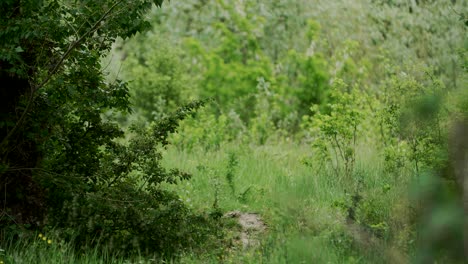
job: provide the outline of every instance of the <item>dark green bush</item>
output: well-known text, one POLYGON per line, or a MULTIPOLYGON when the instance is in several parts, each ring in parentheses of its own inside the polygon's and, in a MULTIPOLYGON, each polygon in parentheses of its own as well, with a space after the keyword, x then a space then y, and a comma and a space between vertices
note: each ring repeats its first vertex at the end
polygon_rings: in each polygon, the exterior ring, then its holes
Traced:
POLYGON ((155 4, 160 6, 161 0, 115 1, 3 1, 0 5, 0 81, 8 85, 1 89, 0 156, 0 186, 2 214, 0 220, 1 227, 10 226, 0 231, 53 228, 79 247, 102 245, 131 252, 142 251, 167 256, 174 255, 179 249, 202 244, 217 224, 208 218, 191 213, 174 193, 163 190, 161 183, 175 184, 191 176, 176 169, 169 170, 162 167, 160 150, 168 144, 168 135, 175 132, 180 121, 204 104, 199 101, 191 103, 144 127, 135 126, 129 129, 127 137, 112 117, 103 118, 105 112, 130 112, 129 93, 126 83, 119 80, 106 81, 100 60, 108 53, 117 37, 128 38, 148 28, 144 15, 155 4))

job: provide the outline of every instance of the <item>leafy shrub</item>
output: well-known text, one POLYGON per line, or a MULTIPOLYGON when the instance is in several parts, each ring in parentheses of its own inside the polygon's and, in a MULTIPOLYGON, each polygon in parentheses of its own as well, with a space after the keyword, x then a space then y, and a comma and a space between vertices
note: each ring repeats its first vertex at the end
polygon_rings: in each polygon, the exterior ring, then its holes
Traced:
POLYGON ((189 150, 189 151, 195 148, 202 148, 205 150, 219 149, 223 143, 239 138, 245 129, 245 126, 236 113, 231 111, 229 115, 222 114, 217 117, 208 107, 198 113, 193 117, 189 118, 181 124, 179 131, 170 137, 172 143, 179 148, 189 150))
MULTIPOLYGON (((127 38, 148 28, 148 23, 142 15, 155 4, 160 5, 162 0, 142 1, 93 1, 64 3, 59 1, 3 1, 0 5, 2 27, 0 31, 0 77, 3 82, 13 84, 1 90, 2 120, 0 127, 0 145, 2 174, 0 176, 0 192, 5 195, 2 201, 2 208, 8 208, 10 217, 2 219, 2 224, 12 223, 36 226, 42 225, 49 206, 46 202, 47 193, 54 190, 54 184, 69 180, 78 182, 76 188, 98 180, 94 177, 99 169, 99 160, 103 157, 102 148, 123 134, 117 125, 102 118, 101 113, 110 109, 123 112, 129 111, 128 98, 128 90, 126 84, 118 80, 110 83, 105 81, 99 59, 106 54, 117 37, 127 38), (41 187, 44 175, 53 179, 55 183, 41 187)), ((61 203, 60 199, 51 203, 61 203)))
POLYGON ((281 86, 281 94, 289 104, 295 107, 289 110, 297 112, 299 118, 310 113, 310 105, 324 106, 328 101, 329 83, 330 78, 328 72, 328 65, 321 52, 315 49, 316 42, 320 39, 320 27, 318 23, 309 19, 307 26, 307 40, 310 46, 306 51, 298 51, 294 49, 289 50, 285 56, 281 61, 281 71, 278 72, 277 77, 281 86))
POLYGON ((201 106, 203 102, 193 102, 174 113, 145 128, 136 126, 132 127, 133 135, 127 143, 107 143, 102 149, 93 174, 88 176, 86 182, 80 179, 84 176, 71 172, 63 172, 63 175, 48 175, 41 178, 41 184, 49 190, 48 195, 51 212, 47 223, 62 230, 79 245, 92 245, 99 244, 124 250, 129 253, 139 250, 146 252, 156 252, 164 256, 172 256, 183 248, 190 247, 204 240, 210 231, 215 228, 215 223, 202 216, 198 216, 190 212, 175 193, 164 190, 161 186, 162 183, 176 184, 178 181, 188 179, 190 175, 175 169, 167 170, 160 165, 162 157, 159 149, 167 145, 169 133, 174 133, 178 122, 201 106))
POLYGON ((135 116, 143 117, 146 122, 150 122, 163 117, 168 113, 176 110, 178 106, 186 102, 188 98, 197 96, 192 92, 194 84, 187 72, 186 64, 181 63, 182 52, 176 46, 172 45, 159 34, 153 31, 141 34, 132 39, 125 42, 115 51, 122 54, 122 78, 129 81, 128 86, 130 94, 130 100, 135 116))
POLYGON ((406 73, 394 74, 384 82, 385 88, 384 99, 384 105, 381 115, 381 124, 383 136, 386 146, 385 154, 388 168, 403 167, 402 161, 406 159, 412 163, 413 167, 417 174, 425 168, 440 168, 445 162, 445 158, 443 153, 438 153, 438 150, 447 148, 445 138, 447 137, 443 131, 448 131, 447 126, 447 112, 439 110, 446 95, 447 91, 443 83, 435 78, 430 70, 422 72, 428 77, 421 76, 419 80, 417 75, 407 75, 406 73))
POLYGON ((353 172, 356 159, 356 147, 360 132, 360 125, 363 120, 363 113, 364 109, 361 95, 355 87, 350 93, 346 92, 347 87, 345 83, 339 79, 334 81, 333 87, 330 92, 331 103, 326 104, 327 112, 319 110, 319 106, 315 105, 310 109, 315 113, 312 117, 304 117, 304 125, 310 128, 312 136, 312 145, 319 160, 329 161, 337 177, 350 178, 353 172))

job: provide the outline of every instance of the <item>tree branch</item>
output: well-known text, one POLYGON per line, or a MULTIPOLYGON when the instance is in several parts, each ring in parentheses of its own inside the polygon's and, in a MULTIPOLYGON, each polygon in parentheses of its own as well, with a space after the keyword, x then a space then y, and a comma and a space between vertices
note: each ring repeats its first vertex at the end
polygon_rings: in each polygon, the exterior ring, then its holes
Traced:
POLYGON ((62 56, 52 69, 43 81, 37 85, 31 86, 31 90, 26 107, 22 113, 20 117, 13 128, 8 133, 3 139, 0 144, 0 150, 2 151, 2 155, 6 151, 5 147, 10 139, 23 124, 28 113, 31 109, 35 96, 36 92, 47 84, 55 74, 63 63, 69 56, 74 49, 88 36, 93 33, 100 28, 100 24, 107 18, 115 7, 120 4, 124 0, 120 0, 115 3, 108 9, 94 25, 77 40, 73 42, 67 50, 62 56))

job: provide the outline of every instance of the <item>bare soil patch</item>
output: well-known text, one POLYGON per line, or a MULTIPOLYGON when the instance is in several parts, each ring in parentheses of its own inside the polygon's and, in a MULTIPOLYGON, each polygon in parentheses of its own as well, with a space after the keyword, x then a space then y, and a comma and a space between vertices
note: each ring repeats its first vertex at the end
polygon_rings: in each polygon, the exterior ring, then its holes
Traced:
POLYGON ((239 238, 239 239, 242 244, 244 249, 248 249, 249 248, 258 246, 260 243, 259 237, 267 228, 265 224, 259 215, 255 213, 248 213, 237 211, 232 211, 225 214, 224 217, 229 218, 236 218, 241 228, 241 232, 239 238))

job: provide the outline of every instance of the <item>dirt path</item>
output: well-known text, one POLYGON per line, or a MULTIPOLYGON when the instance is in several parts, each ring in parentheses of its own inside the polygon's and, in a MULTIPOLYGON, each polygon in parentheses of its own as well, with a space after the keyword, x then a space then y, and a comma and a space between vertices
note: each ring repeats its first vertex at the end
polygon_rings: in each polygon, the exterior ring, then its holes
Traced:
POLYGON ((254 213, 246 213, 238 211, 232 211, 225 214, 224 216, 228 218, 236 218, 240 226, 241 226, 240 241, 242 244, 244 249, 249 249, 247 248, 258 246, 260 243, 258 236, 266 230, 266 226, 258 214, 254 213))

